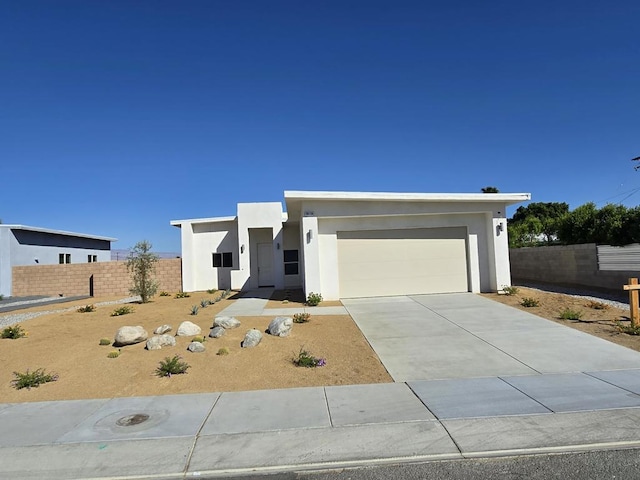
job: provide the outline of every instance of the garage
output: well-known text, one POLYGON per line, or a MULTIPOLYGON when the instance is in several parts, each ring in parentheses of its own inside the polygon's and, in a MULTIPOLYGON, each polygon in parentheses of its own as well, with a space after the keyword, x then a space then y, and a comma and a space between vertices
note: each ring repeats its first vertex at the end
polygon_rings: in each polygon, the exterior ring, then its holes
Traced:
POLYGON ((450 228, 424 228, 387 230, 337 231, 339 289, 341 298, 439 293, 469 292, 466 239, 467 233, 465 227, 452 227, 450 228))

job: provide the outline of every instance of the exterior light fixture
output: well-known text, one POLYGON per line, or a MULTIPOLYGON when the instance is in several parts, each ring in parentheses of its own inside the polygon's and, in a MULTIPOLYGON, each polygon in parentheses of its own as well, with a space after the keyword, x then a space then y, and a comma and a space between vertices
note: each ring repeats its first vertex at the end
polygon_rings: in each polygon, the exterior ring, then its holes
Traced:
POLYGON ((241 254, 244 253, 245 246, 243 243, 240 248, 240 252, 241 254))

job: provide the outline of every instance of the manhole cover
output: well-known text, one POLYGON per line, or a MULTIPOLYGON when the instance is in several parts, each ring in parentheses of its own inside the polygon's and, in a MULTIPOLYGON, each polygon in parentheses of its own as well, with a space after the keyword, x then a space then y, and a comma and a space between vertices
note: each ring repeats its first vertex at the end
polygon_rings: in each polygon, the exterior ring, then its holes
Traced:
POLYGON ((137 414, 129 415, 121 418, 116 421, 116 424, 124 427, 138 425, 148 420, 150 415, 139 413, 137 414))

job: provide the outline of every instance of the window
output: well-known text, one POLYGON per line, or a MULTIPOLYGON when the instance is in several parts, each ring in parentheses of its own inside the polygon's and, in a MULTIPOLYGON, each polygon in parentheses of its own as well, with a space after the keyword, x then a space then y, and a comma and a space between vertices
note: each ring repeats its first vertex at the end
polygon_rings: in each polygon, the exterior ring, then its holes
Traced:
POLYGON ((97 255, 88 255, 88 263, 93 263, 97 262, 97 255))
POLYGON ((227 268, 233 268, 233 257, 232 252, 225 252, 223 253, 213 253, 213 267, 220 268, 218 267, 227 268))
POLYGON ((71 262, 71 254, 67 254, 61 253, 59 255, 59 264, 70 264, 71 262))
POLYGON ((296 275, 299 273, 298 254, 298 250, 284 250, 283 255, 284 253, 284 271, 285 275, 296 275))

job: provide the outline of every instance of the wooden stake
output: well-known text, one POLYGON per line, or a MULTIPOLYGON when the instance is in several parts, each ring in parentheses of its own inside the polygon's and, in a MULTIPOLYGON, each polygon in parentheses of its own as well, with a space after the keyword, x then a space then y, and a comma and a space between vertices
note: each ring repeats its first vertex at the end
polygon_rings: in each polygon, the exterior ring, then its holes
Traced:
POLYGON ((638 278, 629 278, 629 293, 630 313, 630 317, 632 326, 636 327, 640 325, 639 303, 638 278))

